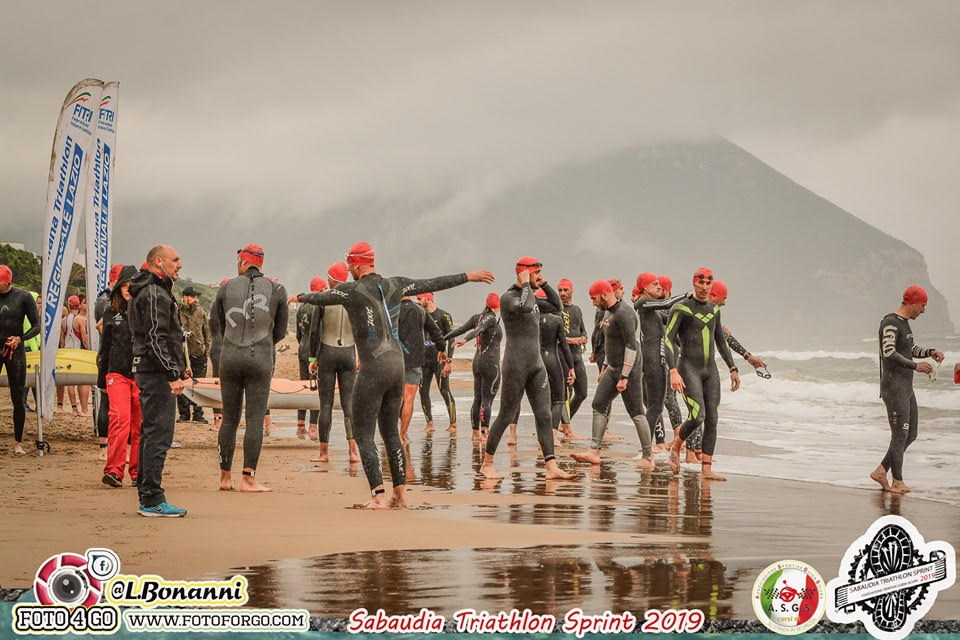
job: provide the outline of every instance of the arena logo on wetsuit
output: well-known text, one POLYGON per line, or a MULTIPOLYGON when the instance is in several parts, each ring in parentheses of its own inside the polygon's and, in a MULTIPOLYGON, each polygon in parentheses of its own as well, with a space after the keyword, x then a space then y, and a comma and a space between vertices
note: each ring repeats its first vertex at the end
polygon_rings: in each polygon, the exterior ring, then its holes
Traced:
POLYGON ((916 624, 933 606, 937 593, 952 586, 956 577, 956 560, 954 547, 945 541, 926 542, 916 527, 908 520, 899 516, 889 515, 878 519, 847 549, 839 569, 839 576, 828 583, 827 615, 830 620, 841 623, 862 622, 871 635, 882 640, 900 640, 910 634, 916 624))

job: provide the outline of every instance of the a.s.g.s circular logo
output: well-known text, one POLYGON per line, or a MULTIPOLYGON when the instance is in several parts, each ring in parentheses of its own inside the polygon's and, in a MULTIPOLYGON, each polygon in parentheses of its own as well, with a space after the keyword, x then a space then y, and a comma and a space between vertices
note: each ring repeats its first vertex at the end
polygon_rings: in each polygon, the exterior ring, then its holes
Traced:
POLYGON ((814 626, 823 616, 825 608, 825 583, 817 571, 805 563, 793 560, 783 560, 769 566, 757 577, 752 594, 754 611, 762 623, 769 629, 777 634, 790 635, 804 633, 814 626))

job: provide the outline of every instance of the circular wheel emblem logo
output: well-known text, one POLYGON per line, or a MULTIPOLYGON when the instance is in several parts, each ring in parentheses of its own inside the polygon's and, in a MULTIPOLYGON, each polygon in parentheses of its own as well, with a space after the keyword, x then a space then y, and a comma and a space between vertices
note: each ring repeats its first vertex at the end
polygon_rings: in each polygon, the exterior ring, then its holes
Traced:
POLYGON ((752 593, 754 611, 761 622, 770 630, 778 634, 789 635, 804 633, 814 626, 823 616, 825 609, 825 585, 820 575, 810 566, 802 562, 791 560, 783 560, 767 567, 757 578, 752 593))

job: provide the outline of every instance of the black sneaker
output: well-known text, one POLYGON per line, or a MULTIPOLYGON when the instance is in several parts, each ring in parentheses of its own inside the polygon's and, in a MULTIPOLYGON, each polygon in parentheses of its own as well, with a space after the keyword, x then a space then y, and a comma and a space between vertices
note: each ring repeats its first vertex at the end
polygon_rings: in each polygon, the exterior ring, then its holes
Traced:
POLYGON ((120 477, 116 474, 112 472, 104 474, 102 478, 102 482, 107 485, 115 488, 119 488, 123 486, 120 477))
POLYGON ((192 421, 192 422, 200 424, 209 424, 209 422, 206 418, 201 415, 199 416, 195 416, 192 421))
POLYGON ((177 423, 187 423, 191 421, 189 416, 180 416, 177 421, 177 423))

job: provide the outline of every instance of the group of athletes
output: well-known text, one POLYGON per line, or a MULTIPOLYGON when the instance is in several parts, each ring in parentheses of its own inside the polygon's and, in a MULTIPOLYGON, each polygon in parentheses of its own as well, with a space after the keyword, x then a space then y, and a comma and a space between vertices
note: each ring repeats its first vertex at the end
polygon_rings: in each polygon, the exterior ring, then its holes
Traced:
MULTIPOLYGON (((452 432, 457 430, 456 405, 448 383, 454 349, 474 340, 474 397, 470 415, 473 436, 485 449, 479 473, 490 480, 500 478, 493 459, 509 426, 508 444, 515 445, 522 398, 528 398, 547 479, 570 480, 577 477, 576 467, 560 468, 555 451, 561 440, 577 440, 570 423, 588 396, 588 378, 582 355, 588 343, 599 375, 591 404, 592 422, 589 448, 571 451, 576 463, 599 465, 604 439, 624 439, 607 432, 613 401, 619 395, 638 435, 637 467, 654 469, 654 454, 665 453, 672 473, 679 473, 681 460, 699 463, 704 481, 725 480, 712 469, 722 380, 714 357, 717 351, 728 369, 732 392, 741 385, 731 349, 745 358, 762 377, 771 377, 763 360, 747 351, 720 322, 728 290, 709 268, 695 270, 690 291, 673 297, 671 279, 647 271, 637 276, 629 303, 620 280, 597 279, 588 289, 596 313, 589 337, 582 310, 572 303, 573 283, 561 278, 556 289, 545 280, 542 262, 526 255, 515 262, 516 281, 503 294, 488 293, 482 309, 458 327, 435 302, 434 293, 472 282, 493 283, 493 273, 482 270, 424 279, 382 276, 376 269, 374 248, 362 241, 310 285, 311 291, 288 298, 284 287, 262 273, 263 249, 251 243, 237 252, 238 277, 222 281, 210 315, 215 376, 220 378, 223 410, 217 424, 221 490, 233 490, 231 468, 241 414, 245 411, 242 491, 269 491, 255 478, 276 355, 275 346, 287 333, 287 303, 301 302, 296 317, 301 379, 316 379, 321 409, 298 412, 298 435, 320 441, 316 461, 328 461, 335 388, 339 393, 351 462, 361 462, 372 493, 367 508, 405 507, 407 429, 418 389, 429 432, 434 428, 429 389, 437 383, 447 408, 452 432), (379 428, 394 485, 390 496, 385 489, 375 433, 379 428), (673 438, 667 443, 662 413, 666 407, 673 438), (679 393, 688 412, 684 420, 675 394, 679 393), (494 419, 493 402, 499 391, 501 404, 494 419)), ((137 478, 142 514, 181 518, 187 511, 167 504, 159 480, 172 432, 174 405, 163 399, 164 389, 177 396, 192 373, 181 348, 172 282, 178 278, 180 259, 172 247, 157 245, 139 270, 128 266, 113 298, 115 333, 131 347, 117 351, 124 364, 111 374, 127 380, 138 405, 136 433, 122 439, 132 445, 130 472, 135 477, 138 453, 141 467, 137 478)), ((886 457, 870 476, 887 491, 909 492, 902 478, 903 452, 916 437, 917 411, 911 371, 929 368, 914 357, 944 358, 939 350, 915 348, 907 321, 924 313, 927 292, 913 286, 904 293, 902 304, 881 326, 881 393, 890 417, 891 443, 886 457)), ((11 271, 0 267, 2 365, 18 378, 23 340, 32 337, 22 320, 36 321, 36 307, 11 284, 11 271)), ((23 415, 11 384, 17 444, 21 440, 23 415)))

